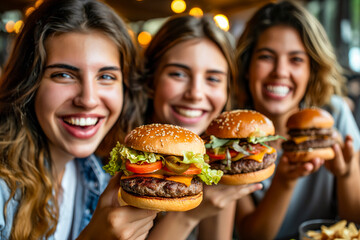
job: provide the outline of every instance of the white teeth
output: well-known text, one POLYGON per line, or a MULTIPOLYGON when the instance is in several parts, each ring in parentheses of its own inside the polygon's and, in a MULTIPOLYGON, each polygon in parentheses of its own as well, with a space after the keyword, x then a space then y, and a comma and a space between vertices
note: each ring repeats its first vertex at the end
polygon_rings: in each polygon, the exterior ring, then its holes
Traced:
POLYGON ((266 87, 267 91, 268 91, 274 94, 281 96, 286 96, 289 92, 290 91, 289 87, 285 86, 279 86, 267 85, 266 87))
POLYGON ((191 118, 200 117, 202 115, 203 111, 199 110, 193 110, 187 109, 176 107, 176 110, 180 115, 191 118))
POLYGON ((98 118, 89 118, 91 117, 85 118, 76 118, 72 117, 70 118, 65 118, 64 121, 72 125, 81 126, 91 126, 95 125, 98 121, 98 118))

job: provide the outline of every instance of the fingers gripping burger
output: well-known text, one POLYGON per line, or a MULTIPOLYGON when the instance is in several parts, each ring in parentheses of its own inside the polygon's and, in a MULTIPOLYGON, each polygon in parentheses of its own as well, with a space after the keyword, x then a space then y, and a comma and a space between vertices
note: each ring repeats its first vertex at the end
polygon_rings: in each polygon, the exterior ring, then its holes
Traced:
POLYGON ((214 119, 206 130, 206 134, 209 138, 206 145, 207 151, 211 168, 222 170, 224 174, 220 182, 224 184, 232 185, 247 184, 263 181, 268 178, 273 174, 275 167, 276 153, 275 149, 267 145, 267 142, 279 139, 281 136, 274 136, 275 130, 272 121, 263 115, 255 111, 243 110, 235 110, 222 113, 218 118, 214 119))
POLYGON ((127 204, 141 208, 163 211, 184 211, 192 209, 199 205, 203 197, 203 188, 202 181, 207 184, 218 183, 222 175, 222 171, 211 170, 208 164, 204 162, 205 149, 203 140, 197 135, 189 130, 177 126, 164 124, 151 124, 138 127, 133 130, 126 136, 124 144, 118 143, 116 147, 112 150, 109 164, 104 167, 107 172, 114 174, 119 171, 123 172, 120 183, 121 187, 119 191, 119 201, 124 200, 127 204))
POLYGON ((289 117, 287 123, 288 133, 291 138, 287 141, 282 143, 282 147, 284 151, 284 155, 288 157, 290 161, 308 161, 316 157, 319 157, 325 160, 329 160, 334 158, 335 154, 331 146, 335 144, 335 139, 332 138, 334 120, 330 113, 319 108, 306 108, 308 109, 303 109, 289 117))

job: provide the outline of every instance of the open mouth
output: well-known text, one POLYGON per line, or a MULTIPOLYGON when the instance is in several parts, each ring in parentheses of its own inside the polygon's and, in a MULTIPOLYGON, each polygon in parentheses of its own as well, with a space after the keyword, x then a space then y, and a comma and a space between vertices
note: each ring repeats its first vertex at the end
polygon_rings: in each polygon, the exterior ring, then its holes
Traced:
POLYGON ((182 116, 189 118, 197 118, 202 116, 204 112, 203 110, 192 109, 180 107, 174 107, 175 112, 182 116))
POLYGON ((87 128, 95 126, 99 121, 99 118, 95 117, 67 117, 63 119, 64 122, 72 126, 76 127, 87 128))
POLYGON ((279 97, 283 97, 287 96, 291 89, 287 86, 283 85, 266 85, 265 88, 267 92, 271 94, 279 97))

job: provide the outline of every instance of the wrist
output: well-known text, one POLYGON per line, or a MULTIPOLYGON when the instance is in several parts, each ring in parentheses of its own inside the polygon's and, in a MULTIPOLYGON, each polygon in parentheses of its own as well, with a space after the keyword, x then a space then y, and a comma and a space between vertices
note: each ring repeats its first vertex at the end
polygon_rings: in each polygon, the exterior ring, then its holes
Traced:
POLYGON ((296 184, 298 179, 297 178, 291 179, 293 178, 289 178, 280 174, 275 173, 273 180, 273 182, 277 183, 280 187, 286 190, 290 190, 294 189, 294 188, 296 184))

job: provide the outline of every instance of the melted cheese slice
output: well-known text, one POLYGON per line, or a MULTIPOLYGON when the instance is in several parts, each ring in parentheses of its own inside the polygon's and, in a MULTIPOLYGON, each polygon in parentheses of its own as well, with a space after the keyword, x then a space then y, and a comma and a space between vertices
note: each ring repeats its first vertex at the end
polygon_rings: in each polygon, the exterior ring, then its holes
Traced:
POLYGON ((176 175, 172 176, 167 176, 156 174, 133 174, 135 175, 125 176, 121 176, 121 179, 127 179, 137 177, 151 177, 160 179, 164 179, 168 180, 185 184, 185 185, 190 187, 193 176, 183 176, 185 175, 179 176, 176 175))
MULTIPOLYGON (((306 141, 314 140, 320 137, 312 136, 301 136, 299 137, 293 137, 292 140, 297 144, 299 144, 306 141)), ((325 139, 329 138, 328 136, 324 136, 320 139, 325 139)))
POLYGON ((265 148, 264 150, 257 154, 253 155, 251 155, 244 158, 246 159, 250 159, 254 160, 258 162, 262 162, 265 154, 271 154, 277 151, 273 148, 271 147, 269 148, 265 148))

